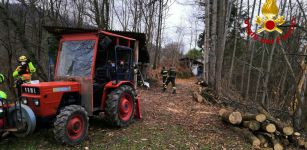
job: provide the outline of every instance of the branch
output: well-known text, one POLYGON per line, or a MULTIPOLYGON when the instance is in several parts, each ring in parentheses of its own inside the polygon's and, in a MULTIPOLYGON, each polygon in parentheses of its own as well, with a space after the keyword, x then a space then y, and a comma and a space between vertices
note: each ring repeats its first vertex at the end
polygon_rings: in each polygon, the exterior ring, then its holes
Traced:
POLYGON ((300 0, 296 0, 299 5, 299 7, 301 11, 303 14, 305 21, 306 23, 307 21, 307 17, 305 13, 305 11, 302 6, 302 4, 298 1, 300 0))

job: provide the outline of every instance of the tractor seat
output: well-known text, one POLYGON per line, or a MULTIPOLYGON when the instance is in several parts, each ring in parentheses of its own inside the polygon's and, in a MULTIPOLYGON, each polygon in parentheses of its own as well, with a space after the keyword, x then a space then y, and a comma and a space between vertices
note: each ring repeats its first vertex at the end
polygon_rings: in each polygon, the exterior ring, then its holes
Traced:
POLYGON ((109 80, 110 82, 110 72, 108 68, 106 67, 100 67, 95 70, 95 75, 93 87, 94 97, 94 107, 99 107, 101 104, 101 100, 103 92, 103 89, 105 85, 109 80))
POLYGON ((104 83, 110 80, 110 72, 109 68, 105 67, 100 67, 96 69, 95 74, 95 82, 102 83, 104 83))

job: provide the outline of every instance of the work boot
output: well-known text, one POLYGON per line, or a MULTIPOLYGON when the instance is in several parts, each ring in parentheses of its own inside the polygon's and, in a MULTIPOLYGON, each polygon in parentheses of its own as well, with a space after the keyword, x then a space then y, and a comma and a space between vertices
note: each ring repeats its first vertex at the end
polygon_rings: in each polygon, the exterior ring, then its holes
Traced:
POLYGON ((176 87, 173 87, 173 91, 172 94, 176 94, 176 87))
POLYGON ((163 84, 162 92, 165 92, 167 87, 165 86, 167 85, 163 84))

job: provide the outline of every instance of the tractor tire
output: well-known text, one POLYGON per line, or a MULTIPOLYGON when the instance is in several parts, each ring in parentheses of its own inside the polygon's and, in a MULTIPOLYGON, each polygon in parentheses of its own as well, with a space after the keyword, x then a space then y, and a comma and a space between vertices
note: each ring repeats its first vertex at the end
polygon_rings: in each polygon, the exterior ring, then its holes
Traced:
POLYGON ((88 135, 89 119, 88 115, 84 108, 80 106, 76 105, 70 105, 65 107, 64 107, 56 117, 56 119, 54 123, 54 127, 53 131, 55 139, 59 142, 63 144, 72 145, 70 146, 81 144, 79 143, 83 142, 88 135))
POLYGON ((106 119, 108 123, 112 126, 119 127, 126 127, 132 123, 134 119, 134 115, 136 107, 136 93, 134 89, 130 86, 126 85, 123 85, 118 88, 112 91, 108 96, 106 103, 106 109, 105 107, 106 113, 106 119))

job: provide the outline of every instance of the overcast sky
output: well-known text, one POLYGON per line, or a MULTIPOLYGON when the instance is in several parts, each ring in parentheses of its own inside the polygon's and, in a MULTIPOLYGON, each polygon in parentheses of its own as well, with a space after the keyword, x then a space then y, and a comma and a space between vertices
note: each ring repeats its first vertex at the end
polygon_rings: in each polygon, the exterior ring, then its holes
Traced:
POLYGON ((177 1, 172 0, 170 8, 165 21, 165 31, 164 38, 163 40, 164 44, 172 42, 176 42, 181 41, 178 37, 183 36, 181 40, 183 42, 184 46, 183 51, 186 52, 190 49, 190 43, 192 48, 196 47, 195 46, 195 40, 196 42, 198 36, 204 28, 204 27, 203 23, 199 20, 196 19, 197 15, 195 14, 200 13, 200 12, 197 5, 191 5, 194 4, 193 0, 175 0, 177 1), (191 35, 193 35, 193 37, 191 40, 191 35), (191 43, 192 40, 192 45, 191 43))

